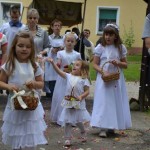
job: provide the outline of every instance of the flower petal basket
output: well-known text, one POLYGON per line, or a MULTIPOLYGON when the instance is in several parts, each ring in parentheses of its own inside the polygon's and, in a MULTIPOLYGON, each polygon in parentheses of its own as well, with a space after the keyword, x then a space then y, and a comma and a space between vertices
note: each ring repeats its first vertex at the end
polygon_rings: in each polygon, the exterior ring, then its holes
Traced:
POLYGON ((103 71, 104 66, 108 63, 112 63, 109 61, 105 62, 102 66, 102 74, 101 72, 102 76, 101 76, 104 82, 108 82, 116 80, 118 80, 120 76, 119 68, 120 67, 116 66, 117 69, 116 72, 110 73, 109 75, 105 75, 104 70, 103 71))
POLYGON ((26 109, 22 108, 17 98, 18 97, 14 98, 14 106, 15 110, 35 110, 37 108, 38 104, 39 101, 37 97, 31 96, 21 96, 22 99, 27 106, 27 108, 26 109))

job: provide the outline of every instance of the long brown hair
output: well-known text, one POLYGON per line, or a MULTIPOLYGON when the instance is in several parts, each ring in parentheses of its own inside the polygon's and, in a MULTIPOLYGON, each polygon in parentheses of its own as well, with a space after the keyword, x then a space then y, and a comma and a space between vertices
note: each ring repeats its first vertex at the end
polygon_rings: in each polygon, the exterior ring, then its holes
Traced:
POLYGON ((102 46, 103 46, 105 47, 107 44, 106 45, 105 34, 111 34, 109 35, 115 34, 116 39, 114 41, 115 48, 116 46, 121 53, 122 48, 121 43, 122 45, 122 41, 119 34, 119 30, 117 26, 118 25, 112 24, 107 24, 104 28, 102 38, 102 44, 101 42, 102 46))
POLYGON ((19 33, 18 31, 18 35, 17 33, 12 43, 8 57, 6 63, 6 67, 8 70, 8 75, 11 75, 12 74, 14 69, 15 69, 15 59, 17 59, 16 50, 16 45, 18 41, 19 38, 28 38, 30 40, 31 44, 31 52, 29 58, 28 58, 31 62, 32 66, 35 72, 37 67, 37 66, 35 62, 35 56, 34 41, 32 35, 28 32, 24 31, 20 31, 19 33))

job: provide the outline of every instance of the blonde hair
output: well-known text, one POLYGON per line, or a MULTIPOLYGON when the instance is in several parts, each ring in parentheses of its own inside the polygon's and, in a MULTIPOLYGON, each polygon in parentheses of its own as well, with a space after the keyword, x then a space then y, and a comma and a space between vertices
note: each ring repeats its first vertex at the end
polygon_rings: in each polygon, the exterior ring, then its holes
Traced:
POLYGON ((67 32, 65 35, 65 39, 63 40, 67 40, 66 39, 71 37, 75 39, 75 42, 78 37, 76 34, 77 33, 71 32, 67 32))
POLYGON ((28 58, 31 62, 32 66, 34 69, 35 72, 37 68, 37 66, 35 62, 35 54, 34 43, 33 36, 28 32, 24 31, 20 31, 19 33, 18 31, 18 35, 17 33, 12 43, 8 57, 6 63, 6 67, 8 70, 8 75, 11 75, 12 74, 14 69, 15 69, 15 58, 17 58, 16 51, 16 45, 18 41, 19 38, 28 38, 30 40, 31 46, 31 52, 29 58, 28 58))
POLYGON ((81 60, 77 60, 77 61, 81 62, 81 77, 84 78, 88 78, 89 80, 89 63, 87 61, 81 60))
POLYGON ((31 15, 35 15, 37 18, 38 20, 39 18, 39 11, 38 13, 37 9, 32 8, 28 10, 27 13, 27 17, 28 19, 31 15))

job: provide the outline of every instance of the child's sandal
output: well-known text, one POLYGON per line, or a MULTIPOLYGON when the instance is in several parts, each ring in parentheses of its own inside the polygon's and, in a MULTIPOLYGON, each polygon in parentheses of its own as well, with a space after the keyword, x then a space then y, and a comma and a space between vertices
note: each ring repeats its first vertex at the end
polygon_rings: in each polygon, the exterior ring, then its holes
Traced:
POLYGON ((71 146, 71 141, 69 140, 65 140, 64 146, 69 147, 71 146))
POLYGON ((87 142, 86 132, 82 133, 81 134, 80 141, 84 143, 85 142, 87 142))
POLYGON ((80 137, 80 141, 84 143, 87 142, 87 137, 80 137))

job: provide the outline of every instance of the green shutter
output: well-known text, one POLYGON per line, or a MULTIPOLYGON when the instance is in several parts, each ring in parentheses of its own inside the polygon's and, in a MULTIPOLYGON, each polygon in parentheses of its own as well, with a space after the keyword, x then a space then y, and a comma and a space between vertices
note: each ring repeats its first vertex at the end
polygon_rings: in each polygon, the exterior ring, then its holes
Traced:
POLYGON ((114 10, 110 9, 101 9, 99 10, 100 14, 100 19, 116 19, 117 14, 117 10, 112 9, 114 10))

